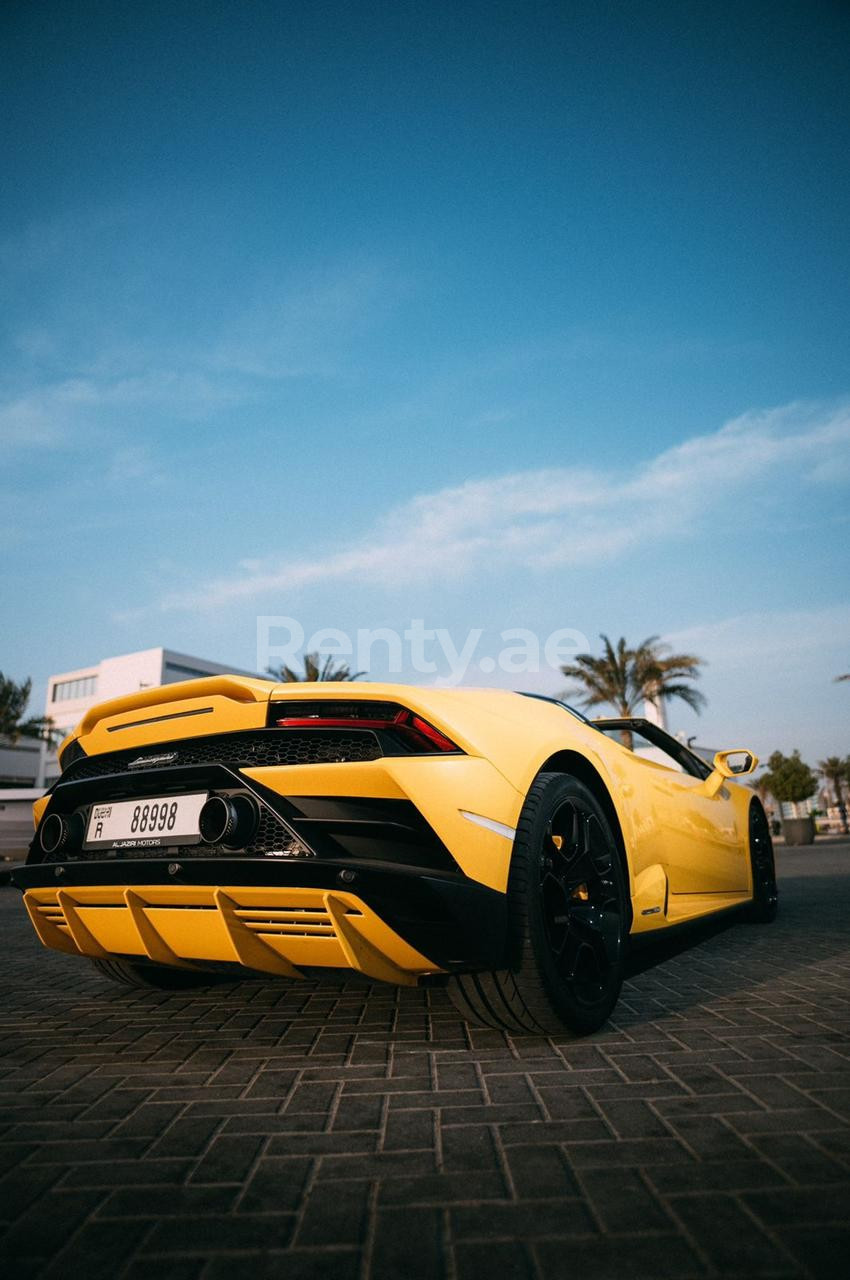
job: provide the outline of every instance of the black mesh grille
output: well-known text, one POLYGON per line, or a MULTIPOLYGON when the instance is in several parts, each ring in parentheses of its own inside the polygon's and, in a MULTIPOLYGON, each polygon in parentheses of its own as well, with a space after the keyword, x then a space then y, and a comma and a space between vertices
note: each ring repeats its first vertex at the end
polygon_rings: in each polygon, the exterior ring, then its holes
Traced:
POLYGON ((77 781, 117 774, 135 772, 134 762, 140 770, 145 767, 144 760, 151 759, 151 765, 187 765, 213 763, 249 767, 374 760, 383 754, 376 734, 370 730, 331 730, 311 729, 303 731, 270 729, 224 734, 153 745, 149 748, 105 753, 76 760, 63 774, 63 781, 77 781), (161 759, 174 753, 174 759, 161 759))

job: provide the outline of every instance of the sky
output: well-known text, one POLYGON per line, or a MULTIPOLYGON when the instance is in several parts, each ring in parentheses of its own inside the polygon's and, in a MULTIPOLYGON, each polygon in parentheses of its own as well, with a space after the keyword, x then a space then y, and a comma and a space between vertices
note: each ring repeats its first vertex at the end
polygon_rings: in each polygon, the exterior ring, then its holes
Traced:
MULTIPOLYGON (((0 670, 33 681, 37 711, 48 675, 156 644, 254 670, 259 616, 294 618, 308 640, 319 630, 439 628, 458 652, 473 638, 463 682, 563 691, 557 663, 519 674, 500 666, 504 630, 586 637, 656 635, 704 659, 705 712, 671 709, 670 724, 708 744, 802 751, 810 760, 847 752, 850 656, 848 573, 850 470, 850 8, 843 2, 491 3, 38 3, 8 2, 0 16, 6 70, 0 94, 0 670)), ((405 648, 400 680, 454 680, 443 651, 432 674, 417 673, 405 648)), ((383 679, 389 667, 378 644, 368 674, 383 679)))

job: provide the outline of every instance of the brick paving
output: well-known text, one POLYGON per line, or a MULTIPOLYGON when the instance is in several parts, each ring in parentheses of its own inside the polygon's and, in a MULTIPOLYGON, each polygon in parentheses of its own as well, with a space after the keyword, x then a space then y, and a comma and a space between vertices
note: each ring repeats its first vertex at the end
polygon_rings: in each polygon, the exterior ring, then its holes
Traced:
POLYGON ((466 1026, 440 990, 399 992, 350 978, 309 985, 248 981, 198 995, 125 992, 101 979, 87 963, 47 952, 34 940, 15 891, 0 891, 4 986, 0 1051, 1 1267, 12 1277, 85 1275, 88 1280, 231 1280, 232 1276, 355 1279, 402 1276, 405 1280, 563 1277, 819 1276, 848 1274, 850 1263, 850 844, 779 852, 782 900, 778 924, 705 929, 698 946, 676 952, 670 947, 639 959, 609 1029, 584 1041, 518 1037, 466 1026))

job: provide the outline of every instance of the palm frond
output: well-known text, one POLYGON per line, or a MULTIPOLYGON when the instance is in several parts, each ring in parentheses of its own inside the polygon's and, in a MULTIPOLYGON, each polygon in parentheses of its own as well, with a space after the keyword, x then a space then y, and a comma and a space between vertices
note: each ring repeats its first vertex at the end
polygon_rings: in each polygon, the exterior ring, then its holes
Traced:
POLYGON ((55 735, 55 728, 52 720, 47 716, 23 718, 31 692, 32 682, 29 678, 19 683, 5 676, 0 671, 0 734, 14 743, 21 737, 50 742, 55 735))
POLYGON ((622 636, 614 643, 604 632, 600 637, 603 650, 602 655, 578 654, 572 663, 561 667, 562 673, 576 682, 577 690, 572 696, 586 707, 609 705, 615 707, 619 715, 629 717, 645 701, 668 701, 678 697, 698 713, 705 704, 705 697, 691 685, 700 675, 702 660, 695 655, 670 653, 669 647, 655 635, 648 637, 632 648, 622 636))
POLYGON ((366 674, 365 672, 353 672, 347 663, 342 662, 338 663, 332 655, 321 656, 317 651, 303 655, 303 672, 284 664, 277 668, 269 668, 268 673, 282 683, 339 681, 337 682, 349 682, 357 680, 366 674))

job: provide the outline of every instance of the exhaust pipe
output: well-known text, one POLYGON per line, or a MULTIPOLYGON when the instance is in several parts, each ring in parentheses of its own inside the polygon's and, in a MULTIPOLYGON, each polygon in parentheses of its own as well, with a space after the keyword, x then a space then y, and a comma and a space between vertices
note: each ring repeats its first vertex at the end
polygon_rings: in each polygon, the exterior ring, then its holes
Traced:
POLYGON ((84 833, 82 817, 76 813, 69 816, 54 813, 48 815, 39 828, 38 843, 43 853, 49 856, 64 850, 74 851, 81 846, 84 833))
POLYGON ((256 804, 250 797, 211 795, 202 807, 199 818, 199 827, 202 841, 210 846, 221 845, 231 849, 239 849, 247 846, 256 833, 259 817, 256 804))

